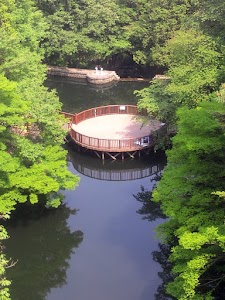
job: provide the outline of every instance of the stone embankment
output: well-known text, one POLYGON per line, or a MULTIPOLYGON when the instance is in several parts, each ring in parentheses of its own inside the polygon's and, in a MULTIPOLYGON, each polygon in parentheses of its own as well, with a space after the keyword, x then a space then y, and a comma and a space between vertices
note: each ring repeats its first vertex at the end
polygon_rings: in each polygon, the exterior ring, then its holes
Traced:
POLYGON ((116 73, 115 71, 109 71, 101 69, 97 69, 93 70, 86 69, 70 68, 62 67, 48 66, 48 74, 54 76, 58 76, 72 78, 84 81, 90 84, 97 85, 102 85, 112 83, 119 80, 120 78, 116 73))

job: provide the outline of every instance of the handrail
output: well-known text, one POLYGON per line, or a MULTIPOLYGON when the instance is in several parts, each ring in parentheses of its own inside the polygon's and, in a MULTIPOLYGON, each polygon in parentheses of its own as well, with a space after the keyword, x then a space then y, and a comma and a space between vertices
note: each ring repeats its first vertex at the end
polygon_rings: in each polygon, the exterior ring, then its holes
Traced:
POLYGON ((139 150, 144 148, 149 147, 153 144, 153 139, 149 136, 148 142, 145 143, 143 139, 147 137, 136 138, 116 139, 103 139, 90 137, 77 132, 72 128, 70 128, 70 134, 73 140, 78 144, 83 147, 85 147, 94 150, 112 152, 119 152, 132 151, 139 150))
POLYGON ((64 115, 65 118, 67 118, 71 119, 74 115, 75 114, 64 112, 65 111, 61 112, 60 113, 64 115))
POLYGON ((138 111, 137 106, 133 105, 107 105, 109 106, 104 106, 92 108, 73 115, 72 119, 72 123, 77 124, 85 120, 96 117, 104 115, 115 114, 127 114, 138 115, 138 111))
MULTIPOLYGON (((88 119, 93 118, 100 116, 112 114, 124 114, 139 115, 138 111, 137 106, 133 105, 111 105, 107 106, 104 106, 92 108, 73 115, 72 116, 70 122, 70 135, 73 140, 79 145, 86 148, 99 151, 114 152, 121 152, 141 150, 142 149, 151 147, 153 144, 153 136, 145 136, 138 138, 113 139, 104 139, 96 138, 84 135, 78 132, 73 128, 72 129, 72 124, 77 124, 83 121, 88 119)), ((69 116, 71 115, 65 112, 65 116, 69 116)))

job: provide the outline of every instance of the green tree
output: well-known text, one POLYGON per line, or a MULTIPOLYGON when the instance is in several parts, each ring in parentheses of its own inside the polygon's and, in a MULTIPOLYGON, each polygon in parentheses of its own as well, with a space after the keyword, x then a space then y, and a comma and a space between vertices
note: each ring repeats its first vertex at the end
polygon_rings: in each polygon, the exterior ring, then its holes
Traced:
POLYGON ((138 105, 140 109, 146 109, 151 116, 164 120, 165 122, 174 123, 176 120, 175 114, 177 108, 185 105, 190 108, 194 107, 204 100, 207 100, 212 91, 217 90, 221 82, 219 80, 220 68, 222 61, 222 55, 218 50, 215 41, 209 36, 201 32, 194 29, 182 30, 175 32, 173 37, 166 42, 165 46, 161 48, 161 53, 155 54, 155 59, 168 68, 167 78, 163 80, 158 79, 154 80, 149 87, 137 93, 140 98, 138 105))
POLYGON ((174 244, 170 260, 174 264, 173 271, 176 276, 174 282, 168 285, 168 292, 178 299, 212 299, 211 295, 215 294, 224 282, 224 216, 224 176, 225 146, 224 123, 224 104, 215 102, 203 103, 194 109, 181 108, 178 112, 178 133, 173 139, 173 148, 167 152, 168 156, 168 163, 162 178, 153 194, 153 200, 160 203, 163 211, 169 218, 167 222, 159 226, 158 232, 166 241, 174 244))
POLYGON ((202 0, 198 0, 199 4, 198 9, 195 13, 195 17, 197 18, 201 25, 201 27, 211 35, 216 37, 219 38, 220 42, 224 44, 225 40, 224 41, 225 20, 225 9, 224 5, 223 0, 216 0, 212 1, 208 0, 204 1, 202 0))
MULTIPOLYGON (((46 75, 46 67, 42 64, 43 52, 38 46, 47 27, 40 11, 35 8, 33 1, 29 0, 3 0, 0 4, 0 18, 1 22, 0 33, 0 51, 1 55, 0 62, 0 159, 0 218, 9 218, 12 210, 16 208, 17 204, 27 202, 33 205, 44 198, 46 207, 56 207, 60 205, 63 199, 62 190, 75 188, 79 181, 78 177, 70 173, 67 167, 66 158, 67 152, 62 149, 63 138, 65 134, 62 126, 66 120, 59 114, 61 105, 55 93, 49 92, 43 85, 46 75)), ((4 269, 8 263, 2 251, 0 260, 1 268, 1 290, 4 295, 1 299, 9 299, 7 287, 9 282, 4 279, 4 269)))
POLYGON ((196 5, 195 1, 179 0, 170 1, 166 0, 161 1, 155 0, 124 1, 120 0, 109 1, 103 0, 56 1, 36 0, 36 4, 43 12, 46 17, 49 28, 48 33, 42 43, 42 47, 46 49, 46 61, 55 64, 74 66, 89 66, 99 61, 107 63, 112 60, 115 65, 122 61, 130 60, 129 61, 145 67, 154 64, 152 53, 156 49, 164 45, 166 41, 174 32, 180 28, 183 19, 192 13, 196 5))
POLYGON ((178 30, 180 28, 182 20, 189 12, 191 5, 191 1, 178 1, 176 0, 172 1, 164 0, 159 2, 158 0, 153 0, 149 1, 145 0, 141 0, 136 2, 134 9, 135 13, 132 19, 129 24, 126 28, 132 48, 131 52, 133 56, 134 61, 140 64, 148 64, 153 65, 153 61, 152 54, 154 49, 164 45, 166 41, 170 38, 174 31, 178 30))
POLYGON ((32 1, 25 1, 13 2, 4 7, 5 11, 2 12, 2 25, 0 31, 0 35, 3 41, 2 46, 4 53, 0 67, 1 75, 1 81, 0 92, 2 105, 1 106, 0 113, 2 152, 1 171, 4 175, 2 178, 0 201, 3 206, 2 212, 5 216, 9 216, 10 210, 14 207, 17 202, 24 202, 28 200, 32 203, 38 202, 38 196, 46 195, 47 205, 58 206, 61 202, 61 197, 57 192, 62 189, 68 188, 72 188, 78 183, 78 179, 67 170, 66 159, 66 153, 61 146, 65 132, 61 128, 63 124, 63 119, 59 114, 61 107, 58 99, 53 92, 49 93, 43 85, 43 81, 45 78, 44 68, 41 63, 42 57, 38 50, 38 43, 40 39, 35 35, 34 20, 39 20, 37 30, 44 26, 41 25, 41 15, 34 7, 32 1), (13 39, 13 45, 11 52, 6 51, 11 47, 7 41, 13 39), (31 36, 29 40, 28 32, 31 36))
POLYGON ((123 12, 115 1, 103 0, 97 1, 93 0, 75 1, 51 1, 41 0, 36 2, 38 6, 42 10, 46 17, 49 27, 48 33, 42 43, 42 47, 46 49, 46 61, 56 64, 65 65, 87 66, 95 63, 100 60, 106 60, 116 53, 120 53, 125 49, 130 47, 123 28, 129 18, 125 16, 123 12))
POLYGON ((11 282, 6 277, 6 268, 8 268, 13 265, 13 263, 7 259, 5 254, 4 253, 4 249, 1 242, 8 238, 8 235, 4 227, 1 224, 0 229, 0 299, 5 300, 10 300, 9 285, 10 287, 11 282))

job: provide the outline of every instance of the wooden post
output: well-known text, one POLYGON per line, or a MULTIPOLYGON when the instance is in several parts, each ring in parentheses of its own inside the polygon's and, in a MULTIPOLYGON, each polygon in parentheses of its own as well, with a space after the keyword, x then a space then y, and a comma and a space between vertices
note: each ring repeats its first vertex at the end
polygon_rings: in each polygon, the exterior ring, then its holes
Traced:
POLYGON ((98 155, 97 151, 94 151, 96 155, 100 158, 101 158, 99 154, 98 155))
POLYGON ((74 119, 73 117, 74 121, 74 124, 78 124, 77 118, 77 114, 74 114, 74 119))
POLYGON ((103 161, 105 157, 104 156, 104 152, 102 152, 102 159, 103 161))
POLYGON ((133 139, 130 139, 130 150, 132 147, 132 143, 133 139))
POLYGON ((111 154, 107 152, 105 153, 107 154, 114 160, 116 160, 116 157, 111 154))

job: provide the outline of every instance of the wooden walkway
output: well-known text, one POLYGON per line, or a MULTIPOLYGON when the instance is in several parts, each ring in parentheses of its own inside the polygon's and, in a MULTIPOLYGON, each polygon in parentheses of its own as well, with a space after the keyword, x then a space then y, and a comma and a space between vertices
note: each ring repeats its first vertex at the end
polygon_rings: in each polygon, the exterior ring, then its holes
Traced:
POLYGON ((130 105, 112 105, 93 108, 74 115, 63 113, 71 120, 68 127, 70 136, 77 146, 90 150, 95 152, 98 157, 104 159, 106 154, 115 160, 118 156, 124 159, 125 154, 133 158, 136 154, 140 155, 140 151, 144 150, 148 150, 154 146, 153 133, 162 127, 162 123, 156 120, 149 121, 148 124, 144 124, 141 120, 136 106, 130 105))

